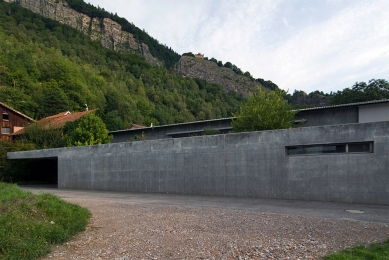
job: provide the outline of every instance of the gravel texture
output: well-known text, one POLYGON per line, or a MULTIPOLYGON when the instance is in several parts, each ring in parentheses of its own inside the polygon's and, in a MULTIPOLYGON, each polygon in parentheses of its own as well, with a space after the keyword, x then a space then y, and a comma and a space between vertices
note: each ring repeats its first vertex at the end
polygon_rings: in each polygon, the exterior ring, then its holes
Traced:
POLYGON ((92 212, 92 217, 87 229, 63 245, 54 246, 52 252, 43 259, 115 259, 119 260, 140 259, 319 259, 327 253, 358 245, 384 241, 389 238, 389 228, 387 224, 345 220, 326 219, 310 217, 263 213, 238 210, 185 206, 174 206, 143 204, 102 200, 68 198, 64 199, 87 208, 92 212))

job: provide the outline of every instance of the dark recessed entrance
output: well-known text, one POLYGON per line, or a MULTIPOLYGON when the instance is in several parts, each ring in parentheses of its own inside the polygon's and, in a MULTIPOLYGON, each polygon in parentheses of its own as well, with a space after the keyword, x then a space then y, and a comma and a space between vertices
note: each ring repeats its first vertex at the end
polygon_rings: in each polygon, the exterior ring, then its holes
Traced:
POLYGON ((53 158, 49 158, 35 159, 28 160, 26 170, 27 171, 24 179, 23 184, 39 185, 43 185, 58 186, 58 161, 57 156, 53 158))

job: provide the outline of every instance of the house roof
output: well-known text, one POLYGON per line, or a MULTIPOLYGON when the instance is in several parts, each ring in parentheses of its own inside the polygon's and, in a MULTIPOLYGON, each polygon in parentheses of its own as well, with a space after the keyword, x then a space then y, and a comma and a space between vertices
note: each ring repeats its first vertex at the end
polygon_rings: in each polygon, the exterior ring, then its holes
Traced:
POLYGON ((28 116, 16 110, 2 102, 0 102, 0 105, 10 110, 23 117, 30 121, 35 122, 35 120, 28 116))
POLYGON ((142 129, 147 127, 142 125, 136 124, 132 124, 132 126, 128 128, 129 130, 136 129, 142 129))
MULTIPOLYGON (((65 111, 58 114, 47 117, 40 120, 36 122, 40 127, 44 129, 55 128, 60 128, 64 127, 67 122, 72 122, 82 117, 83 116, 95 111, 96 110, 87 110, 87 111, 71 113, 70 111, 65 111)), ((24 133, 24 129, 22 129, 18 131, 10 135, 19 135, 24 133)))

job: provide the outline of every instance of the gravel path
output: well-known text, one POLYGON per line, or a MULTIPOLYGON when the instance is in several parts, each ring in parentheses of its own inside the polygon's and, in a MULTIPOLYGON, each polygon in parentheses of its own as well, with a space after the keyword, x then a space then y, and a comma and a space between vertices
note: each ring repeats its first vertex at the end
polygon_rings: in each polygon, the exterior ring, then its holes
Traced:
POLYGON ((92 218, 86 230, 78 235, 66 244, 53 247, 53 251, 43 259, 116 259, 120 260, 139 259, 319 259, 327 253, 356 245, 383 241, 389 238, 389 224, 297 216, 205 207, 156 205, 114 201, 73 198, 64 199, 87 208, 92 212, 92 218))

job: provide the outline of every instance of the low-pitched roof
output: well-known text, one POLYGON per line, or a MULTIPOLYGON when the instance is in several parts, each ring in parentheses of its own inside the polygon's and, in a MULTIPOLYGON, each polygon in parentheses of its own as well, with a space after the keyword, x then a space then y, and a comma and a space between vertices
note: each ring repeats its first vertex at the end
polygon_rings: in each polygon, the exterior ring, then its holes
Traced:
POLYGON ((147 127, 142 125, 136 124, 132 124, 132 126, 128 128, 129 130, 136 129, 142 129, 147 127))
POLYGON ((301 111, 314 110, 325 109, 343 107, 358 106, 365 105, 382 103, 386 103, 389 102, 389 99, 383 99, 379 100, 366 101, 351 103, 335 105, 326 106, 318 107, 307 108, 301 109, 297 109, 293 111, 301 111))
MULTIPOLYGON (((64 127, 67 122, 72 122, 82 117, 83 116, 95 111, 96 110, 87 110, 87 111, 71 113, 70 111, 61 112, 61 113, 44 118, 36 122, 40 127, 44 129, 55 128, 55 129, 64 127)), ((24 133, 24 128, 20 130, 10 135, 19 135, 24 133)))
POLYGON ((10 110, 23 117, 30 121, 35 122, 35 120, 28 116, 18 111, 2 102, 0 102, 0 105, 5 107, 9 110, 10 110))

